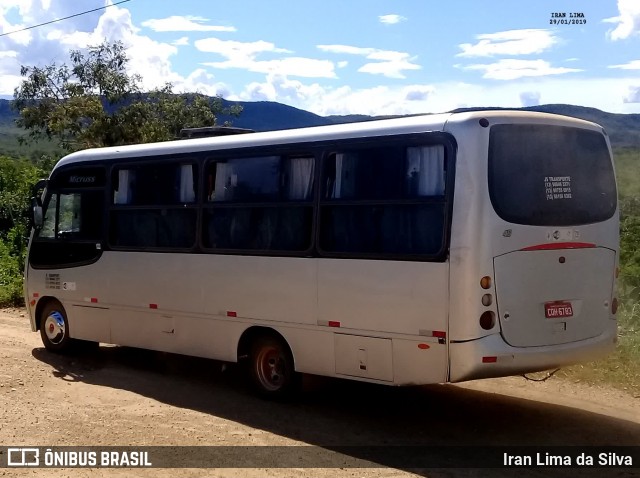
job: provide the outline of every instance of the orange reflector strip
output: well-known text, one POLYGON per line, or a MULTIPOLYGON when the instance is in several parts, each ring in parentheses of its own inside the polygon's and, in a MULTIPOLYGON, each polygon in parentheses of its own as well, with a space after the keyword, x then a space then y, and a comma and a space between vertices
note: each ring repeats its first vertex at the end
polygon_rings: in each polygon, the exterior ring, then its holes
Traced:
POLYGON ((328 321, 328 326, 331 327, 341 327, 341 323, 338 321, 328 321))
POLYGON ((30 303, 31 306, 34 306, 36 303, 35 299, 34 301, 33 299, 30 303))
POLYGON ((227 311, 226 315, 229 317, 237 317, 237 312, 233 311, 227 311))
POLYGON ((153 309, 157 309, 158 307, 158 305, 156 304, 149 304, 149 308, 153 309))
POLYGON ((421 343, 419 345, 418 343, 418 348, 422 350, 425 350, 430 348, 429 344, 421 343))
POLYGON ((594 248, 597 246, 593 243, 575 242, 557 242, 555 243, 548 243, 531 246, 521 249, 521 251, 551 250, 564 249, 594 248))
POLYGON ((90 301, 92 303, 98 303, 98 299, 96 298, 91 298, 90 301))
POLYGON ((482 362, 485 363, 493 363, 497 362, 497 356, 484 356, 486 357, 482 357, 482 362))
POLYGON ((446 332, 444 331, 433 331, 432 334, 433 337, 440 338, 446 338, 446 332))

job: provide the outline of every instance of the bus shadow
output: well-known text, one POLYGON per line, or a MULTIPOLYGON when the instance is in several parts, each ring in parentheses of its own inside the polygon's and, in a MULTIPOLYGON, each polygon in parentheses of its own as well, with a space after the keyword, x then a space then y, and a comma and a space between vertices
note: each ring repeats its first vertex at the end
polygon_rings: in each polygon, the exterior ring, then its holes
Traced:
MULTIPOLYGON (((58 356, 38 347, 32 351, 33 357, 53 368, 53 374, 60 379, 125 390, 177 407, 194 410, 325 449, 340 447, 341 452, 378 465, 402 469, 396 457, 382 453, 371 454, 371 449, 381 450, 385 447, 437 447, 448 446, 465 447, 546 446, 630 446, 640 444, 640 424, 570 407, 466 389, 450 385, 438 385, 398 388, 341 380, 312 378, 298 398, 287 403, 264 401, 249 394, 237 365, 224 369, 223 364, 215 361, 124 347, 109 346, 71 356, 58 356)), ((464 470, 454 473, 450 470, 417 470, 412 467, 406 470, 426 476, 476 476, 464 470)), ((554 476, 598 476, 603 470, 573 468, 554 472, 554 476)), ((535 470, 517 470, 520 476, 548 476, 535 470)), ((489 476, 512 476, 516 470, 494 470, 489 476)), ((439 453, 435 448, 420 450, 427 453, 439 453)), ((607 476, 615 476, 616 469, 606 470, 607 476)), ((628 470, 620 476, 631 476, 628 470)))

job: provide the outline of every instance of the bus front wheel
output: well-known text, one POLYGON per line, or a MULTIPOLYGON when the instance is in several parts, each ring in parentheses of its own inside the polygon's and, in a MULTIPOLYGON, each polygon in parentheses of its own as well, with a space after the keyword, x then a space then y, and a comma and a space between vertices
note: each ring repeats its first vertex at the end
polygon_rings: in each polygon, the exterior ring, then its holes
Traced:
POLYGON ((262 397, 272 399, 283 399, 291 396, 298 388, 300 375, 295 372, 293 358, 288 346, 281 340, 274 337, 266 336, 255 339, 251 347, 249 370, 251 381, 255 391, 262 397))
POLYGON ((69 335, 69 326, 67 317, 63 306, 58 301, 53 301, 45 305, 40 315, 40 331, 42 342, 47 350, 58 353, 63 353, 70 350, 74 342, 69 335))

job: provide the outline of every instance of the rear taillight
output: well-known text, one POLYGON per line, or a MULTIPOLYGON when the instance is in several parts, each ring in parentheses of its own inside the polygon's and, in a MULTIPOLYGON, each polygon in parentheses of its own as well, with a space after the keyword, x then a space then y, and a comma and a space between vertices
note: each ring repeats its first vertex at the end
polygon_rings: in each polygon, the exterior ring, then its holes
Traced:
POLYGON ((618 299, 614 297, 611 303, 611 311, 614 316, 617 312, 618 308, 618 299))
POLYGON ((496 317, 494 311, 485 311, 480 317, 479 322, 482 329, 487 330, 492 330, 496 323, 496 317))
POLYGON ((491 286, 491 277, 489 276, 485 276, 481 278, 480 284, 483 289, 489 289, 491 286))

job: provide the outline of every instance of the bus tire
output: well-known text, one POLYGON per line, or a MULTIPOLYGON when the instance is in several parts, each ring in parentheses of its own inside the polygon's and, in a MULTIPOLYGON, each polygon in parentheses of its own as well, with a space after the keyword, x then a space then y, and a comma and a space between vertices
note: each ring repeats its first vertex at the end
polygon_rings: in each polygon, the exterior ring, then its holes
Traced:
POLYGON ((278 400, 289 398, 298 390, 300 382, 300 374, 295 372, 293 357, 289 348, 284 341, 272 336, 261 336, 252 341, 249 358, 249 377, 254 390, 258 395, 264 398, 278 400))
POLYGON ((58 301, 50 301, 42 310, 40 316, 40 331, 42 342, 47 350, 56 353, 64 353, 71 350, 75 342, 69 335, 69 325, 65 309, 58 301))

